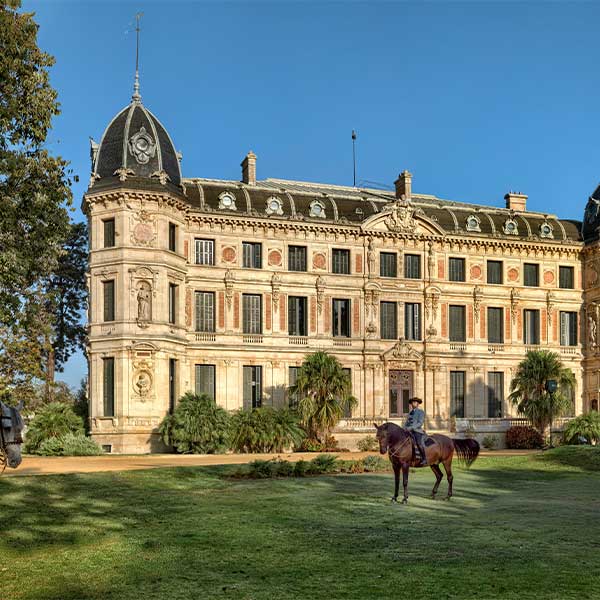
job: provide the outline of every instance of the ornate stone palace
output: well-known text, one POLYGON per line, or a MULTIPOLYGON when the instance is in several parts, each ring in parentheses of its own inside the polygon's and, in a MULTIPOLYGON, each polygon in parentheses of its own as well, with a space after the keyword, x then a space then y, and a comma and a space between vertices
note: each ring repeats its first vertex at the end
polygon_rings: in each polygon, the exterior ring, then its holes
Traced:
POLYGON ((402 419, 410 395, 422 396, 430 430, 447 430, 456 425, 502 430, 516 415, 508 399, 512 374, 529 349, 546 348, 556 352, 577 377, 572 410, 577 413, 597 406, 600 377, 598 341, 600 255, 598 238, 600 187, 588 202, 584 224, 525 209, 527 195, 506 193, 506 208, 469 204, 412 192, 411 173, 402 172, 395 183, 395 192, 276 179, 256 180, 257 158, 251 151, 242 162, 241 181, 181 177, 180 156, 165 128, 135 93, 132 102, 111 121, 99 144, 92 142, 92 176, 82 204, 90 226, 89 290, 90 294, 88 361, 92 435, 111 452, 145 452, 163 449, 156 428, 185 391, 206 392, 227 410, 264 405, 282 406, 292 401, 287 391, 307 353, 322 349, 336 356, 350 373, 358 407, 341 423, 337 434, 348 446, 352 434, 364 436, 372 421, 402 419))

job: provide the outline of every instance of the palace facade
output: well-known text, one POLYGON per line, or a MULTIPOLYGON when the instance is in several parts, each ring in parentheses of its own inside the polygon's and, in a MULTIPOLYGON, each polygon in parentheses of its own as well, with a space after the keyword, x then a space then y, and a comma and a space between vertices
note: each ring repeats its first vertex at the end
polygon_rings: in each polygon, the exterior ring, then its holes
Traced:
POLYGON ((556 352, 575 375, 574 414, 597 406, 600 372, 597 338, 600 301, 598 236, 600 192, 590 198, 583 223, 527 210, 525 194, 508 192, 505 209, 452 201, 412 191, 412 175, 404 170, 395 182, 395 192, 257 177, 257 158, 251 151, 242 161, 240 182, 182 176, 179 156, 165 128, 135 94, 132 102, 111 121, 99 144, 92 142, 92 177, 82 203, 90 228, 89 291, 89 390, 92 436, 110 452, 129 453, 163 450, 156 428, 186 390, 208 393, 227 410, 265 405, 282 406, 290 402, 288 391, 306 354, 321 349, 335 355, 350 374, 358 406, 341 424, 336 434, 345 446, 372 430, 371 421, 402 419, 411 395, 423 397, 431 431, 471 426, 480 431, 504 429, 516 415, 508 399, 512 376, 528 349, 546 348, 556 352))

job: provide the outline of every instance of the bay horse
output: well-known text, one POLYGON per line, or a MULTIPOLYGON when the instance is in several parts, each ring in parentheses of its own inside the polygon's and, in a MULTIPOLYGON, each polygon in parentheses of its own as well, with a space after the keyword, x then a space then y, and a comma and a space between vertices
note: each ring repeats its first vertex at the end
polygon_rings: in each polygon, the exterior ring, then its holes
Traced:
MULTIPOLYGON (((479 443, 473 439, 452 439, 439 433, 429 436, 433 443, 426 439, 425 445, 427 464, 422 466, 430 466, 436 478, 436 481, 431 493, 431 498, 435 498, 437 492, 443 476, 439 465, 442 464, 446 473, 448 484, 448 492, 445 500, 449 500, 452 496, 452 486, 453 478, 451 465, 455 450, 459 460, 463 461, 468 468, 477 459, 480 449, 479 443)), ((421 468, 420 461, 416 457, 410 432, 391 422, 387 422, 379 426, 375 424, 381 454, 387 453, 394 470, 395 480, 395 490, 391 502, 397 502, 399 487, 399 481, 400 471, 402 471, 404 492, 402 503, 406 504, 408 500, 408 479, 410 467, 421 468)))
POLYGON ((24 423, 20 413, 23 407, 23 401, 19 402, 17 407, 9 406, 0 401, 0 474, 6 466, 15 469, 20 465, 22 460, 21 454, 22 434, 24 423))

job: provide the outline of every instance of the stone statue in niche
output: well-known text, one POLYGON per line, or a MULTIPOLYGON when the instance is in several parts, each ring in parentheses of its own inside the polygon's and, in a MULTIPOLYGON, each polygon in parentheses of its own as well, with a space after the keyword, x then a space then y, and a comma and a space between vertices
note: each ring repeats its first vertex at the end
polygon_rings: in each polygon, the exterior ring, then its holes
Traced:
POLYGON ((139 284, 137 296, 137 321, 140 326, 147 326, 145 325, 152 320, 152 292, 150 284, 144 281, 139 284))
POLYGON ((152 383, 150 375, 147 371, 141 371, 138 375, 135 384, 136 389, 139 395, 143 397, 149 393, 152 383))
POLYGON ((369 274, 371 277, 375 276, 376 253, 374 249, 373 240, 369 238, 367 258, 368 262, 369 274))
POLYGON ((588 317, 588 338, 590 347, 595 348, 597 347, 597 324, 594 317, 591 313, 588 317))

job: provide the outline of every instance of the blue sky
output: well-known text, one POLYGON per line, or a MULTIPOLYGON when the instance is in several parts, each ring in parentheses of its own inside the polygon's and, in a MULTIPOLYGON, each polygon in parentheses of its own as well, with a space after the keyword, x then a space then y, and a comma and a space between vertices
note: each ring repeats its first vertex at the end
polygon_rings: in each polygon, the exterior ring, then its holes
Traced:
MULTIPOLYGON (((358 181, 372 181, 391 186, 400 171, 407 168, 414 174, 413 191, 455 200, 501 206, 505 192, 516 189, 529 195, 528 208, 580 220, 588 197, 600 179, 598 41, 599 4, 578 2, 317 2, 225 2, 25 0, 24 9, 36 12, 40 46, 57 58, 51 77, 63 108, 49 137, 49 145, 69 161, 81 180, 74 188, 75 219, 83 219, 79 207, 90 173, 88 135, 99 140, 108 122, 131 99, 135 54, 134 15, 143 10, 140 56, 141 91, 144 104, 163 122, 183 156, 183 176, 240 179, 240 160, 251 148, 258 156, 258 178, 274 177, 344 184, 352 184, 351 129, 357 129, 358 181)), ((76 356, 59 377, 75 386, 86 372, 83 356, 76 356)))

